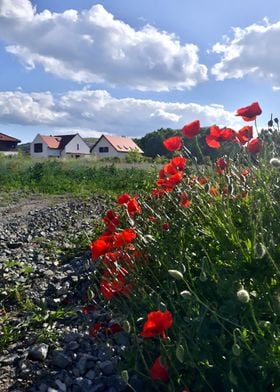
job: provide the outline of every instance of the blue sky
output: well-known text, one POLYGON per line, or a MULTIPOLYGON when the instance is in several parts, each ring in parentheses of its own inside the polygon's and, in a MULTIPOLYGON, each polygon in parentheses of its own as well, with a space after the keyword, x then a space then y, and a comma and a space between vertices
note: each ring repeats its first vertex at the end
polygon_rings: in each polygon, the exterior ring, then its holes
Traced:
POLYGON ((258 100, 264 112, 258 120, 260 126, 265 126, 271 114, 280 117, 280 54, 279 50, 280 34, 280 6, 277 0, 260 1, 252 0, 230 2, 218 0, 110 0, 103 1, 77 0, 0 0, 0 132, 7 133, 19 138, 24 142, 32 140, 37 133, 56 134, 79 132, 83 136, 98 136, 103 133, 127 135, 137 137, 162 127, 181 128, 184 124, 199 118, 203 126, 215 124, 222 126, 230 126, 237 129, 243 125, 242 121, 233 115, 236 109, 258 100))

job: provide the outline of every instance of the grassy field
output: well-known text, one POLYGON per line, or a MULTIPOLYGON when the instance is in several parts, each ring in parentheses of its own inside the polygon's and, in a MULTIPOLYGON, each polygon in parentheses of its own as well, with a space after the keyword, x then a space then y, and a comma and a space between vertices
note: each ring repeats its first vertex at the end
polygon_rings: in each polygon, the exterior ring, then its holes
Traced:
POLYGON ((156 174, 156 165, 147 162, 135 163, 120 162, 119 160, 113 160, 100 161, 92 159, 77 160, 73 159, 61 160, 38 160, 20 156, 16 158, 0 157, 0 192, 18 191, 29 193, 59 194, 70 193, 78 196, 96 193, 114 196, 124 191, 136 193, 141 191, 150 189, 156 174))

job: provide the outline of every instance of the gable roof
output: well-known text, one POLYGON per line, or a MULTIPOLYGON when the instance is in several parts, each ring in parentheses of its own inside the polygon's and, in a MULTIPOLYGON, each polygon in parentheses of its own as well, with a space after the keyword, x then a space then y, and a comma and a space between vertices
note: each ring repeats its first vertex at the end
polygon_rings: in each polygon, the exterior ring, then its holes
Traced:
POLYGON ((41 137, 43 141, 47 144, 49 148, 54 149, 62 150, 66 147, 65 146, 78 134, 66 135, 48 136, 39 134, 41 137))
POLYGON ((0 141, 14 142, 19 143, 22 141, 20 140, 15 138, 7 135, 3 133, 0 133, 0 141))
POLYGON ((116 136, 102 135, 97 141, 94 145, 91 150, 97 145, 102 138, 105 138, 112 146, 117 152, 128 152, 134 150, 138 151, 139 153, 143 153, 143 152, 137 144, 130 138, 126 136, 116 136))

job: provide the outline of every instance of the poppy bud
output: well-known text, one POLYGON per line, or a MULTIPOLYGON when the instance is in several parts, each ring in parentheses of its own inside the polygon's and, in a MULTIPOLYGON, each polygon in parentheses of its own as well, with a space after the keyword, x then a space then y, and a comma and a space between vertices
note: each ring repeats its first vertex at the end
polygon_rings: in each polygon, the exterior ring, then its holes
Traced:
POLYGON ((240 355, 242 351, 240 347, 237 343, 234 343, 232 347, 232 351, 235 356, 239 356, 240 355))
POLYGON ((189 299, 192 295, 190 291, 186 290, 183 291, 179 294, 185 299, 189 299))
POLYGON ((240 289, 237 293, 237 297, 240 302, 244 303, 248 303, 250 301, 250 297, 248 291, 244 289, 240 289))
POLYGON ((257 243, 255 246, 254 252, 255 258, 260 259, 261 259, 265 256, 266 252, 266 248, 265 248, 264 244, 260 243, 257 243))
POLYGON ((207 276, 205 272, 206 271, 201 271, 199 278, 201 282, 203 282, 207 281, 207 276))
POLYGON ((125 383, 128 383, 129 379, 128 371, 127 370, 123 370, 121 373, 121 376, 125 383))
POLYGON ((167 307, 165 303, 161 302, 160 301, 159 310, 165 312, 167 309, 167 307))
POLYGON ((130 333, 131 329, 131 328, 130 324, 128 320, 125 320, 123 323, 123 328, 125 332, 130 333))
POLYGON ((180 363, 183 363, 184 361, 184 347, 182 345, 178 345, 180 346, 177 346, 176 351, 176 357, 180 363))
POLYGON ((274 118, 274 121, 277 125, 279 122, 278 118, 274 118))
POLYGON ((168 270, 168 273, 176 280, 182 280, 184 279, 183 275, 180 271, 176 270, 168 270))
POLYGON ((279 170, 280 166, 280 159, 278 158, 273 158, 270 160, 270 164, 275 168, 278 168, 279 170))

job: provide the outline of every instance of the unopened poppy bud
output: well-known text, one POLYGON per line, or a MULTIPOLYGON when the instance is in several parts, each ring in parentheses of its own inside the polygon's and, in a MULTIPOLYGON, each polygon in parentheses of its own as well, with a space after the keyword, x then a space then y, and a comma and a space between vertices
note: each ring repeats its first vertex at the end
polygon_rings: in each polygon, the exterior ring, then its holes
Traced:
POLYGON ((167 307, 165 303, 161 302, 160 301, 159 310, 162 311, 166 311, 167 309, 167 307))
POLYGON ((255 246, 254 252, 255 256, 255 258, 260 259, 261 259, 265 256, 266 252, 266 248, 265 248, 264 244, 260 243, 257 243, 255 246))
POLYGON ((271 166, 275 167, 273 168, 278 168, 279 170, 280 166, 280 159, 278 158, 272 158, 270 161, 271 166))
POLYGON ((128 320, 125 320, 123 323, 123 328, 125 332, 130 333, 131 329, 131 328, 130 324, 128 320))
POLYGON ((277 125, 279 122, 278 118, 274 118, 274 121, 277 125))
POLYGON ((183 275, 180 271, 176 270, 168 270, 168 272, 174 279, 178 280, 182 280, 184 279, 183 275))
POLYGON ((125 383, 128 383, 129 379, 128 371, 127 370, 123 370, 121 373, 121 376, 125 383))
POLYGON ((240 302, 247 303, 250 301, 250 297, 248 291, 244 289, 240 289, 237 293, 237 297, 240 302))
POLYGON ((200 278, 199 276, 200 281, 204 282, 207 281, 207 276, 205 272, 203 271, 201 271, 200 278))
POLYGON ((236 342, 234 345, 233 343, 232 350, 232 351, 235 356, 239 356, 240 355, 242 351, 240 347, 236 342))
POLYGON ((183 291, 179 294, 185 299, 189 299, 192 295, 190 291, 186 290, 183 291))
POLYGON ((177 358, 179 362, 183 363, 184 361, 184 353, 185 351, 183 346, 182 345, 178 345, 180 346, 177 346, 176 351, 176 358, 177 358))

